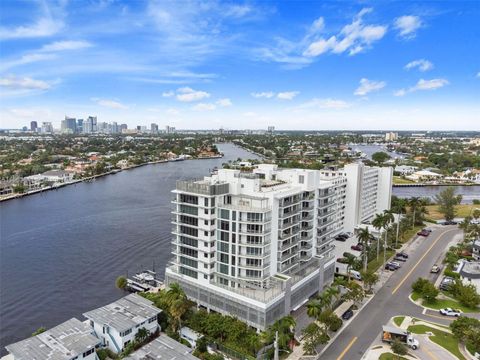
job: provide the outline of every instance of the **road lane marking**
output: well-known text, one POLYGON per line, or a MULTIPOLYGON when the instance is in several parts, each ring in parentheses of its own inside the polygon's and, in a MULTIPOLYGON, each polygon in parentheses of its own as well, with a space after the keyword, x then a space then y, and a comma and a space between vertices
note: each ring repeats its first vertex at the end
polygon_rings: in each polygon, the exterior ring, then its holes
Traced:
POLYGON ((428 254, 430 251, 443 236, 448 233, 452 231, 459 230, 455 228, 456 229, 451 229, 444 232, 438 236, 438 237, 424 253, 414 266, 412 268, 392 292, 392 295, 396 293, 398 290, 409 277, 417 267, 423 260, 428 254))
POLYGON ((353 345, 356 341, 358 338, 359 337, 354 337, 343 351, 337 359, 337 360, 341 360, 353 345))

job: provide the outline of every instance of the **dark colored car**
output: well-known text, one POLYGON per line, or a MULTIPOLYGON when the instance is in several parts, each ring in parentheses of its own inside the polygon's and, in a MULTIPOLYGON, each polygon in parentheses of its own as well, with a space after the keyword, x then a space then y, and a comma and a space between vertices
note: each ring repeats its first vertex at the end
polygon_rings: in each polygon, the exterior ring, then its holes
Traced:
POLYGON ((408 260, 402 256, 398 256, 397 254, 394 258, 395 262, 396 261, 406 262, 408 260))
POLYGON ((347 310, 343 313, 341 317, 343 320, 347 320, 351 318, 353 315, 353 311, 350 309, 347 310))
POLYGON ((398 268, 397 267, 390 263, 386 263, 385 268, 387 270, 394 271, 398 268))
POLYGON ((443 225, 457 225, 458 223, 458 222, 451 220, 449 221, 447 221, 443 222, 443 225))
POLYGON ((339 236, 336 236, 334 239, 338 241, 340 241, 344 242, 348 239, 347 238, 339 236))
POLYGON ((398 256, 402 257, 406 259, 408 259, 409 255, 404 252, 403 251, 396 254, 397 258, 398 256))
POLYGON ((425 229, 422 230, 417 233, 417 235, 421 236, 426 237, 431 233, 425 229))
POLYGON ((357 245, 352 245, 351 248, 352 250, 361 251, 363 250, 363 245, 361 244, 355 244, 357 245))
POLYGON ((344 264, 348 263, 348 260, 345 258, 337 258, 337 260, 335 260, 339 263, 343 263, 344 264))

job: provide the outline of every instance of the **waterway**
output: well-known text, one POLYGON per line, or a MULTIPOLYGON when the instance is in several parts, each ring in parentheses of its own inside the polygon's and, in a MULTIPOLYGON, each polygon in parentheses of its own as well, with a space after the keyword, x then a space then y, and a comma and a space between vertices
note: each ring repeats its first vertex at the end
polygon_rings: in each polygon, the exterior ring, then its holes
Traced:
MULTIPOLYGON (((423 198, 425 197, 434 200, 435 195, 444 190, 445 190, 446 186, 424 186, 420 187, 393 187, 392 194, 402 198, 419 197, 423 198)), ((457 195, 462 195, 462 204, 471 204, 474 199, 480 200, 480 185, 475 185, 471 186, 454 186, 457 195)))
POLYGON ((165 266, 171 257, 171 190, 175 188, 176 180, 205 177, 215 167, 221 167, 222 163, 239 158, 257 158, 257 156, 231 144, 220 144, 219 149, 225 154, 224 158, 165 163, 145 166, 100 178, 91 183, 80 183, 55 190, 0 203, 0 354, 5 354, 4 346, 27 337, 40 326, 48 328, 75 316, 81 318, 82 313, 113 301, 125 294, 114 286, 115 278, 121 274, 131 273, 154 266, 163 278, 165 266))

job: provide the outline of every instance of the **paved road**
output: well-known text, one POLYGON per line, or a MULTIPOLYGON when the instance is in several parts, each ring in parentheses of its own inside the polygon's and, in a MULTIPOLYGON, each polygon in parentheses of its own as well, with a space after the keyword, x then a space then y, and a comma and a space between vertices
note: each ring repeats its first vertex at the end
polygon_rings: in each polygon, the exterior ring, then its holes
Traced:
POLYGON ((400 269, 393 273, 391 277, 373 298, 334 341, 330 345, 326 351, 321 354, 320 359, 336 360, 360 360, 372 342, 380 336, 381 326, 387 324, 389 319, 394 316, 404 314, 417 317, 429 321, 434 321, 438 323, 448 325, 451 320, 434 314, 422 314, 422 308, 412 303, 408 298, 411 291, 411 284, 419 277, 426 277, 434 263, 438 261, 453 237, 462 232, 455 226, 436 227, 428 238, 418 238, 411 243, 405 251, 410 254, 409 260, 400 269))

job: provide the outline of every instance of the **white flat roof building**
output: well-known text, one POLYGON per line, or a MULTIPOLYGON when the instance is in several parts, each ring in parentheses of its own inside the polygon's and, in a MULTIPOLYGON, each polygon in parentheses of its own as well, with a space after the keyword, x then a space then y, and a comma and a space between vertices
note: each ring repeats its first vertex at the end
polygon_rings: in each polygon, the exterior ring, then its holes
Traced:
POLYGON ((106 346, 115 352, 120 352, 129 343, 134 339, 136 334, 140 328, 145 328, 149 333, 153 333, 160 329, 157 318, 161 311, 159 308, 155 307, 151 301, 136 294, 130 294, 110 304, 83 314, 90 322, 90 325, 96 336, 101 339, 102 345, 106 346))
POLYGON ((186 346, 165 335, 161 334, 158 338, 143 346, 124 359, 127 360, 152 360, 156 359, 167 360, 198 360, 198 358, 192 355, 193 349, 186 346))
POLYGON ((100 340, 92 334, 92 329, 86 324, 75 318, 73 318, 61 324, 40 334, 10 345, 5 347, 14 360, 97 360, 95 348, 100 345, 100 340))
POLYGON ((174 191, 173 250, 174 259, 166 271, 166 284, 179 283, 190 299, 209 309, 235 316, 256 328, 263 329, 280 317, 288 314, 333 280, 334 273, 333 238, 342 231, 351 231, 361 221, 390 206, 392 168, 372 168, 359 164, 351 164, 338 171, 324 171, 300 169, 279 169, 277 165, 261 164, 250 172, 238 170, 222 169, 216 174, 201 180, 179 181, 174 191))

